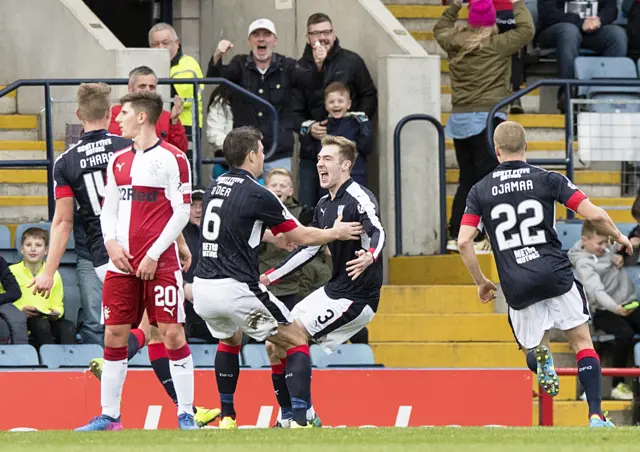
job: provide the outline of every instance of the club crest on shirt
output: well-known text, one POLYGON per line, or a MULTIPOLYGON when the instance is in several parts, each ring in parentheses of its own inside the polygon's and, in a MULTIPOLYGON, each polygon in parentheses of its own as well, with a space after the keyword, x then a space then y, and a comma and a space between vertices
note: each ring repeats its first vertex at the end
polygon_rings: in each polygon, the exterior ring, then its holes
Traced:
POLYGON ((148 170, 150 175, 156 177, 160 176, 161 173, 163 169, 163 165, 161 161, 159 160, 154 160, 149 163, 148 170))

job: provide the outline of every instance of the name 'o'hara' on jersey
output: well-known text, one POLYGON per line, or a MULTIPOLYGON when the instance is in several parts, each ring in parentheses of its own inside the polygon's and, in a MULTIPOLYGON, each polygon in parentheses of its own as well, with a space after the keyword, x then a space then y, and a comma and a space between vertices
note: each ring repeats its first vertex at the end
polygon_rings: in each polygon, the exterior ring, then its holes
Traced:
POLYGON ((120 136, 111 134, 103 129, 84 133, 78 142, 73 145, 56 159, 53 169, 54 188, 55 198, 74 197, 78 206, 78 211, 87 239, 89 249, 91 253, 93 265, 98 267, 108 263, 108 255, 104 246, 100 223, 100 217, 102 209, 102 201, 105 195, 106 170, 109 160, 114 153, 130 146, 132 142, 120 136))
POLYGON ((509 161, 501 164, 472 188, 467 198, 466 209, 461 224, 476 227, 484 226, 491 242, 497 266, 500 282, 508 304, 512 308, 518 310, 542 300, 562 295, 570 290, 575 281, 570 262, 562 249, 555 230, 556 201, 574 211, 587 196, 563 175, 534 166, 522 161, 509 161))
MULTIPOLYGON (((173 273, 181 269, 175 241, 188 221, 191 202, 191 173, 186 154, 172 145, 159 140, 152 146, 144 150, 137 150, 132 146, 113 155, 107 167, 107 182, 101 222, 103 237, 105 242, 113 239, 133 256, 130 262, 135 273, 145 255, 158 262, 156 273, 173 273)), ((108 271, 123 273, 110 261, 108 271)))
MULTIPOLYGON (((324 288, 327 295, 334 299, 344 298, 356 302, 369 304, 376 313, 383 279, 382 253, 385 243, 385 232, 378 216, 379 208, 377 200, 371 192, 349 178, 338 190, 334 199, 327 195, 320 199, 314 213, 314 218, 311 226, 323 229, 331 228, 340 214, 343 222, 358 222, 363 225, 365 231, 360 240, 342 241, 334 241, 328 244, 333 264, 332 277, 324 288), (347 262, 355 259, 358 250, 367 250, 374 256, 374 263, 353 281, 347 272, 347 262)), ((271 282, 275 283, 282 277, 300 268, 311 260, 322 247, 319 246, 298 247, 283 263, 265 273, 271 282)))
POLYGON ((238 168, 232 168, 229 172, 217 178, 207 189, 204 196, 201 226, 201 256, 194 276, 201 279, 220 279, 231 278, 244 283, 257 285, 260 277, 258 253, 263 234, 268 227, 274 235, 293 230, 300 225, 276 196, 271 191, 259 184, 249 172, 238 168))

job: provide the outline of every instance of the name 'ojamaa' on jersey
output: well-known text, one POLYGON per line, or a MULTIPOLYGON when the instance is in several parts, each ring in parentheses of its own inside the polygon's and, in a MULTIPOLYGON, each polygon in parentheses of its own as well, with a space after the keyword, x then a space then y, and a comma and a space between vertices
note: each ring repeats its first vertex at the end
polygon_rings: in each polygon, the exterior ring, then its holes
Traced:
POLYGON ((501 164, 474 186, 467 197, 466 210, 461 224, 476 227, 482 223, 490 239, 497 266, 501 286, 509 306, 514 309, 522 309, 539 301, 562 295, 570 290, 574 282, 570 261, 562 250, 555 229, 555 202, 559 203, 574 211, 587 196, 561 174, 533 166, 523 161, 510 161, 501 164))
POLYGON ((81 136, 80 140, 57 158, 54 164, 53 173, 55 198, 74 197, 77 203, 80 216, 86 235, 94 266, 98 267, 107 263, 109 258, 104 245, 100 223, 100 216, 102 209, 102 201, 105 195, 106 170, 109 160, 114 153, 131 145, 131 141, 120 136, 111 134, 104 130, 98 130, 85 133, 81 136))
POLYGON ((261 241, 267 226, 274 235, 284 232, 288 232, 298 227, 299 223, 273 193, 258 183, 250 173, 242 169, 232 168, 229 172, 215 180, 206 191, 203 203, 201 226, 201 256, 194 276, 201 279, 218 279, 231 278, 247 284, 257 284, 260 276, 258 254, 261 241))

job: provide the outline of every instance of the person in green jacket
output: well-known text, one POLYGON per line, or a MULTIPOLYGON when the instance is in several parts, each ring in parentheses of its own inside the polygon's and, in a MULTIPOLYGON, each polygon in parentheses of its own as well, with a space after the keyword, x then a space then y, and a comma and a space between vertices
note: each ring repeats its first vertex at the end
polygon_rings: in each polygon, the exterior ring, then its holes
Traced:
MULTIPOLYGON (((315 289, 324 285, 331 278, 331 269, 325 261, 325 253, 320 253, 296 274, 284 277, 278 284, 270 287, 270 291, 291 310, 299 301, 315 289)), ((291 173, 285 168, 275 168, 267 174, 265 182, 266 187, 276 194, 289 211, 293 215, 303 224, 307 225, 311 222, 313 215, 313 208, 306 206, 301 206, 293 196, 293 179, 291 173)), ((292 251, 279 248, 272 244, 263 242, 260 246, 259 254, 260 272, 263 273, 283 261, 292 251)))

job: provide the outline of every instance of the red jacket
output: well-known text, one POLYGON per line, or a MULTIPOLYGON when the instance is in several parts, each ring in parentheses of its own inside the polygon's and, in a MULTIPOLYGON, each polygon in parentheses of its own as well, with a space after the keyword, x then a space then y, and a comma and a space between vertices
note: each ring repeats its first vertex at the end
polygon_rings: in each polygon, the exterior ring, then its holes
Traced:
MULTIPOLYGON (((170 113, 164 109, 156 125, 156 132, 158 137, 175 146, 186 153, 188 148, 188 140, 183 126, 179 120, 175 125, 172 125, 170 119, 170 113)), ((112 117, 109 128, 109 132, 114 134, 121 135, 121 129, 119 125, 116 121, 116 118, 122 109, 122 105, 114 105, 111 110, 112 117)))

